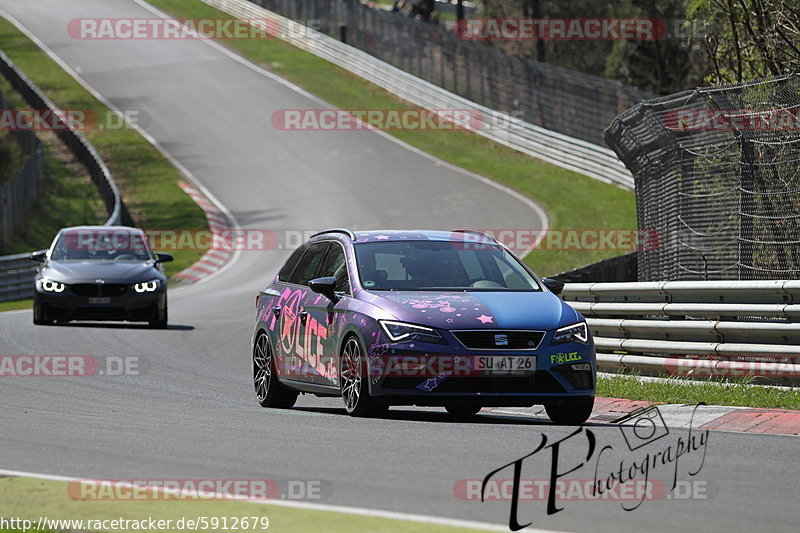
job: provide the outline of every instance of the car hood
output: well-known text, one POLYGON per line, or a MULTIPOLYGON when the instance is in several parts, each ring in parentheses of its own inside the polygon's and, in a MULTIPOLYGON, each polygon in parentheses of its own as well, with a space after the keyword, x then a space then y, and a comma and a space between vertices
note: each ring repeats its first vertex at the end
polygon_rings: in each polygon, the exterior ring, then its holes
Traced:
POLYGON ((580 315, 572 308, 551 292, 450 292, 446 293, 370 291, 370 301, 393 315, 400 321, 415 323, 445 329, 480 329, 484 328, 505 329, 530 329, 549 330, 580 321, 580 315))
POLYGON ((162 274, 150 263, 102 261, 50 261, 42 272, 42 276, 60 282, 69 284, 80 283, 95 283, 99 278, 108 283, 123 283, 127 284, 148 281, 156 278, 163 279, 162 274))

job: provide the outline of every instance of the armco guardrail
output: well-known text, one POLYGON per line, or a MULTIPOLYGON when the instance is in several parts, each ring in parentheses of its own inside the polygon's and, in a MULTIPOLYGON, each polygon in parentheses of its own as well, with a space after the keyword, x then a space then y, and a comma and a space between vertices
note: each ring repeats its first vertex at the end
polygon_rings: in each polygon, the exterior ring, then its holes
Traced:
POLYGON ((245 0, 202 0, 208 4, 241 19, 267 19, 282 30, 281 39, 347 70, 383 88, 405 100, 426 109, 468 109, 481 115, 488 126, 477 130, 478 134, 531 156, 586 175, 602 181, 633 189, 634 185, 632 176, 613 151, 607 148, 533 125, 501 112, 495 111, 447 91, 435 85, 401 70, 364 52, 245 0))
MULTIPOLYGON (((55 133, 88 171, 110 213, 105 225, 134 224, 120 196, 119 191, 109 170, 94 148, 81 133, 69 128, 61 120, 55 133)), ((32 294, 32 279, 36 269, 30 263, 26 269, 21 261, 29 254, 0 257, 0 301, 26 298, 32 294), (23 288, 26 282, 29 289, 23 288)), ((0 72, 23 97, 31 108, 39 110, 48 109, 58 112, 58 109, 48 97, 19 70, 4 53, 0 50, 0 72)))
POLYGON ((16 300, 28 298, 32 296, 33 288, 32 280, 37 270, 38 265, 29 260, 30 254, 26 253, 0 257, 0 302, 16 300))
POLYGON ((584 315, 594 336, 598 355, 598 368, 607 371, 634 370, 647 375, 667 374, 688 377, 739 377, 748 375, 776 383, 799 383, 800 377, 800 280, 781 281, 650 282, 566 284, 562 298, 584 315))

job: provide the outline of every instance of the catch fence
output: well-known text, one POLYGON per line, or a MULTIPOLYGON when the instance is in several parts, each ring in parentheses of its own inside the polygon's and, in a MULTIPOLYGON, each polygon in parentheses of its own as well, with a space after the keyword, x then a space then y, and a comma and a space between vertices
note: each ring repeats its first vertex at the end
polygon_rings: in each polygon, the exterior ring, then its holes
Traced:
POLYGON ((639 227, 657 231, 663 238, 661 247, 640 252, 638 258, 638 281, 796 279, 800 273, 800 75, 799 71, 789 75, 737 84, 697 89, 640 103, 616 118, 606 132, 606 140, 634 175, 639 227))

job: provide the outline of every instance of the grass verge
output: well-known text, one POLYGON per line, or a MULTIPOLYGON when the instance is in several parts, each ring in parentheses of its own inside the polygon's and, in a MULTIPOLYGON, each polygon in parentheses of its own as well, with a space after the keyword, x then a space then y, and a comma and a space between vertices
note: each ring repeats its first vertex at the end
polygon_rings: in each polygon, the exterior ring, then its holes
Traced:
POLYGON ((656 381, 642 381, 635 375, 616 375, 612 377, 599 376, 597 382, 597 396, 678 404, 695 404, 703 402, 709 405, 734 406, 800 410, 800 388, 780 389, 753 384, 750 378, 698 381, 672 377, 656 381))
POLYGON ((0 312, 10 311, 17 310, 32 309, 33 305, 33 299, 26 299, 24 300, 20 300, 5 302, 0 302, 0 312))
MULTIPOLYGON (((167 159, 136 131, 128 128, 102 128, 98 126, 116 123, 116 117, 105 105, 98 101, 67 73, 6 19, 0 18, 0 47, 28 77, 42 89, 60 109, 86 110, 99 118, 97 127, 84 133, 108 165, 137 226, 152 230, 207 229, 204 212, 177 185, 183 178, 167 159)), ((21 237, 13 242, 13 249, 28 251, 47 247, 54 236, 54 230, 71 223, 75 215, 75 204, 70 202, 58 203, 59 188, 65 184, 57 179, 66 162, 50 160, 48 164, 52 178, 50 203, 40 205, 27 220, 20 233, 21 237)), ((202 255, 202 251, 180 250, 173 253, 176 262, 164 264, 167 275, 176 273, 192 264, 202 255)))
MULTIPOLYGON (((439 158, 507 185, 536 200, 548 211, 552 230, 583 229, 606 230, 631 230, 636 228, 635 200, 633 193, 529 157, 470 132, 450 131, 389 131, 391 135, 439 158)), ((415 107, 384 90, 328 62, 278 39, 263 40, 233 40, 222 43, 237 53, 315 94, 341 109, 411 109, 415 107)), ((536 250, 526 257, 526 262, 542 275, 551 275, 623 253, 611 250, 556 250, 536 250)), ((152 4, 176 18, 232 18, 227 14, 198 0, 148 0, 152 4)))
POLYGON ((329 533, 367 532, 372 533, 449 533, 474 530, 415 522, 333 512, 227 500, 183 500, 179 499, 157 500, 118 501, 79 499, 79 487, 60 481, 9 477, 0 479, 0 516, 15 517, 31 520, 36 524, 40 516, 58 520, 84 520, 82 527, 50 527, 56 530, 80 530, 85 531, 139 529, 135 528, 95 528, 85 521, 124 519, 129 520, 171 520, 171 527, 157 529, 178 531, 183 530, 214 531, 239 529, 252 531, 289 532, 322 531, 329 533), (178 520, 195 520, 205 516, 208 527, 176 527, 178 520), (211 527, 213 517, 218 520, 218 528, 211 527), (268 528, 261 527, 263 518, 268 519, 268 528), (239 525, 233 528, 234 517, 238 518, 239 525), (248 517, 248 527, 239 520, 248 517), (226 522, 229 527, 221 527, 226 522))

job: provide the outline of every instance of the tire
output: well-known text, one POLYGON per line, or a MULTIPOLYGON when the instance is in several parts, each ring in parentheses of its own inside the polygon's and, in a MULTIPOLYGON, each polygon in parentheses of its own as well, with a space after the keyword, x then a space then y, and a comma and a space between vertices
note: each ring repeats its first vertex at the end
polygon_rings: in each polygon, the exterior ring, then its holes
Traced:
POLYGON ((257 400, 262 407, 271 408, 282 408, 287 409, 293 407, 298 396, 298 392, 288 388, 279 382, 277 378, 276 367, 270 342, 266 333, 261 332, 258 336, 254 345, 252 358, 253 366, 253 382, 257 400))
POLYGON ((361 344, 355 336, 351 336, 345 341, 342 353, 340 374, 341 378, 341 391, 346 412, 352 417, 370 417, 385 414, 388 409, 388 404, 369 395, 369 381, 367 369, 367 364, 361 344))
POLYGON ((49 320, 43 308, 43 305, 34 300, 33 311, 33 325, 51 325, 55 322, 53 320, 49 320))
POLYGON ((470 418, 475 416, 482 408, 481 406, 473 405, 448 405, 444 407, 450 415, 455 418, 461 419, 465 419, 470 418))
POLYGON ((562 425, 582 425, 591 416, 594 400, 594 396, 590 397, 582 397, 565 399, 559 402, 545 405, 545 409, 549 417, 555 424, 562 425))
POLYGON ((168 307, 166 297, 165 298, 163 311, 157 311, 157 318, 149 321, 149 327, 152 329, 166 329, 168 324, 168 307))

